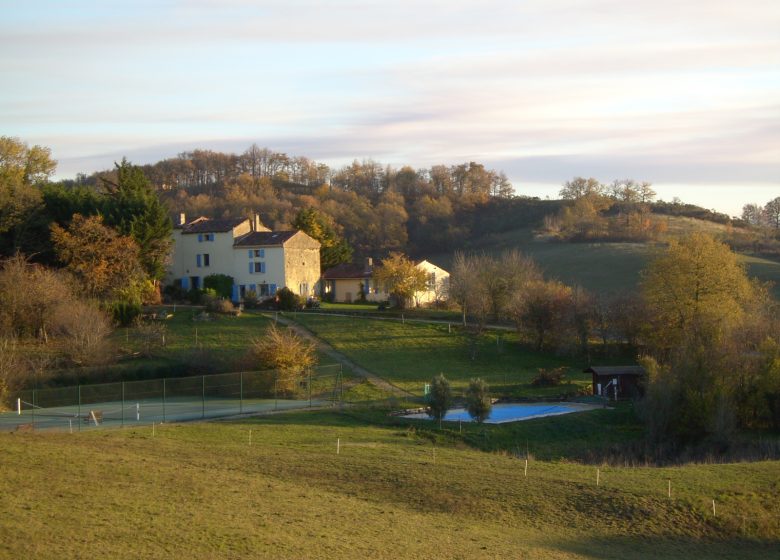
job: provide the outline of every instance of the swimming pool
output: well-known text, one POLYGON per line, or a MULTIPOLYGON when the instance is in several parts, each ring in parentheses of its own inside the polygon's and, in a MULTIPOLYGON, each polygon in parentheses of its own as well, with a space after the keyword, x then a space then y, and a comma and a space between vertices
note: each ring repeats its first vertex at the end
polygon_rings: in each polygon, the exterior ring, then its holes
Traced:
MULTIPOLYGON (((546 403, 505 403, 493 405, 490 417, 484 422, 495 424, 524 420, 535 418, 565 414, 598 408, 591 405, 576 403, 558 403, 554 404, 546 403)), ((469 422, 473 420, 464 408, 450 409, 442 420, 447 421, 460 421, 469 422)), ((426 419, 431 418, 425 413, 416 413, 404 416, 405 418, 426 419)))

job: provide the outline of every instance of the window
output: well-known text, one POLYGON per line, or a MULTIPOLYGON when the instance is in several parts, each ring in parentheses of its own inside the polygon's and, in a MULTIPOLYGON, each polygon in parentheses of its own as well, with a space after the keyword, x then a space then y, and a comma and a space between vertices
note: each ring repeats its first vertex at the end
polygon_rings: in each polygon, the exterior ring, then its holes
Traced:
POLYGON ((210 255, 208 254, 203 254, 203 266, 205 267, 209 267, 210 265, 210 255))
POLYGON ((265 262, 249 262, 249 270, 250 274, 253 273, 265 273, 266 269, 265 262))
POLYGON ((255 258, 263 258, 265 257, 264 250, 265 249, 254 249, 253 252, 255 258))
POLYGON ((215 238, 213 233, 206 233, 204 234, 198 234, 198 242, 202 242, 206 241, 209 242, 213 242, 215 238))
POLYGON ((269 285, 264 283, 259 285, 259 295, 262 297, 266 297, 270 295, 269 286, 269 285))
POLYGON ((210 265, 210 255, 208 254, 197 254, 196 257, 196 266, 199 267, 209 267, 210 265))

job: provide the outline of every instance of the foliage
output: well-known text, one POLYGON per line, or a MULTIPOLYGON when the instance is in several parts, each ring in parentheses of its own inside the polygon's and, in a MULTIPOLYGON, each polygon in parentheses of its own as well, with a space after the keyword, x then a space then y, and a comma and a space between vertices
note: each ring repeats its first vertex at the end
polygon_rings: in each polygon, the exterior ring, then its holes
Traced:
POLYGON ((311 237, 320 242, 320 264, 323 271, 342 263, 351 262, 353 250, 347 241, 339 235, 333 221, 326 215, 313 208, 309 207, 300 210, 292 223, 293 227, 303 231, 311 237))
POLYGON ((302 309, 305 302, 303 298, 295 293, 287 287, 283 287, 276 292, 276 299, 278 304, 278 308, 283 311, 293 311, 302 309))
POLYGON ((489 389, 486 383, 480 378, 475 378, 470 381, 466 394, 466 408, 469 414, 476 422, 481 423, 488 419, 492 410, 492 402, 489 393, 489 389))
POLYGON ((138 244, 140 262, 146 275, 155 282, 161 280, 165 273, 165 262, 171 246, 172 223, 167 211, 141 169, 124 159, 116 166, 116 181, 105 176, 101 179, 108 188, 108 195, 103 201, 102 213, 105 217, 106 224, 116 228, 121 235, 130 236, 138 244))
POLYGON ((271 325, 261 338, 253 339, 249 352, 249 358, 255 367, 267 368, 271 370, 267 377, 267 390, 282 394, 294 394, 298 387, 298 383, 306 372, 315 365, 317 360, 314 345, 298 335, 291 329, 278 329, 275 325, 271 325))
POLYGON ((254 290, 247 290, 244 295, 243 300, 244 306, 248 309, 252 309, 256 308, 259 302, 258 295, 254 290))
POLYGON ((56 224, 52 224, 52 239, 59 259, 82 286, 86 295, 110 301, 119 300, 141 303, 144 277, 139 258, 139 248, 130 237, 121 236, 114 230, 104 225, 101 216, 86 217, 76 214, 68 228, 63 228, 56 224))
POLYGON ((236 309, 232 302, 228 299, 216 297, 206 297, 206 310, 210 312, 225 314, 234 314, 236 309))
POLYGON ((115 301, 111 306, 111 309, 114 322, 121 327, 127 327, 134 323, 136 319, 140 316, 142 310, 141 306, 138 302, 124 301, 115 301))
POLYGON ((12 254, 20 248, 32 217, 41 204, 42 199, 39 186, 46 182, 55 170, 57 161, 53 160, 49 149, 37 145, 30 147, 19 139, 0 135, 0 235, 5 235, 8 241, 5 250, 8 254, 12 254))
POLYGON ((428 415, 440 423, 452 405, 452 391, 449 382, 442 373, 432 378, 430 386, 430 393, 428 397, 428 415))
POLYGON ((223 274, 214 274, 206 276, 203 280, 203 285, 205 289, 212 289, 215 291, 216 295, 222 298, 231 298, 234 280, 231 276, 223 274))
POLYGON ((394 252, 381 261, 381 266, 375 269, 374 276, 377 282, 385 286, 387 291, 394 299, 397 306, 403 309, 412 298, 416 292, 425 290, 427 285, 427 276, 424 270, 417 268, 414 262, 401 253, 394 252))
POLYGON ((68 359, 75 365, 82 366, 104 365, 115 360, 115 350, 109 337, 112 331, 111 321, 106 313, 87 302, 76 300, 66 307, 62 306, 57 308, 55 334, 64 339, 63 350, 68 359))
POLYGON ((513 318, 518 326, 518 330, 530 333, 535 338, 535 346, 537 350, 541 350, 550 343, 554 335, 563 335, 572 299, 572 289, 560 282, 537 280, 529 284, 520 298, 515 300, 511 312, 513 318))
POLYGON ((648 335, 655 347, 671 348, 679 346, 689 336, 700 339, 708 338, 717 343, 729 325, 739 321, 745 311, 745 306, 755 295, 754 288, 747 277, 744 268, 727 246, 704 234, 695 233, 685 238, 671 241, 667 250, 649 263, 643 274, 641 289, 651 315, 652 328, 648 335))
POLYGON ((565 376, 566 368, 562 367, 551 369, 539 368, 537 377, 536 375, 531 383, 535 387, 542 387, 557 386, 561 384, 565 376))
POLYGON ((652 358, 648 358, 650 375, 644 411, 649 436, 656 440, 670 436, 688 443, 707 438, 725 446, 730 444, 735 428, 773 427, 773 404, 780 392, 775 363, 780 332, 776 302, 772 300, 765 288, 750 281, 734 255, 726 246, 700 233, 670 244, 669 248, 649 265, 644 275, 642 288, 649 315, 650 327, 645 336, 652 358))

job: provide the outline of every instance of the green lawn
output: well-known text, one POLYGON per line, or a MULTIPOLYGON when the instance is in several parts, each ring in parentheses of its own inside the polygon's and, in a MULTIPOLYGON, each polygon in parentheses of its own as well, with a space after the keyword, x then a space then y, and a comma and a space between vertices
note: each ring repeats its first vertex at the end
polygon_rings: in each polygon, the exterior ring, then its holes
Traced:
POLYGON ((425 383, 438 373, 443 373, 458 391, 466 386, 470 378, 481 377, 487 380, 496 394, 520 395, 555 395, 575 391, 589 383, 590 376, 582 373, 582 365, 579 361, 534 351, 520 345, 515 332, 487 333, 479 340, 475 359, 471 359, 469 338, 456 327, 451 328, 445 324, 406 323, 359 318, 330 317, 317 315, 297 314, 296 320, 357 363, 400 387, 416 394, 421 394, 425 383), (529 384, 540 368, 551 368, 560 366, 569 367, 567 379, 571 382, 559 387, 536 389, 529 384))
MULTIPOLYGON (((593 292, 606 294, 635 290, 642 270, 657 249, 654 244, 634 243, 571 243, 539 240, 534 238, 532 229, 523 228, 477 239, 464 250, 498 255, 505 250, 517 249, 534 259, 544 271, 546 276, 558 279, 570 285, 579 285, 593 292)), ((749 256, 741 256, 750 275, 775 284, 774 293, 780 299, 780 262, 749 256)), ((682 218, 670 218, 670 231, 681 234, 702 228, 717 235, 723 227, 715 224, 682 218)), ((452 254, 432 255, 431 260, 446 269, 452 265, 452 254)))
POLYGON ((462 558, 621 559, 644 558, 770 558, 780 546, 780 470, 778 462, 767 462, 658 468, 625 468, 601 466, 596 487, 596 467, 565 461, 531 460, 524 477, 524 461, 506 453, 487 453, 468 448, 454 435, 438 437, 408 427, 365 425, 363 419, 331 413, 281 415, 239 423, 211 423, 157 426, 154 438, 150 428, 68 434, 0 433, 0 475, 0 557, 5 558, 462 558), (672 483, 672 498, 667 497, 668 481, 672 483))

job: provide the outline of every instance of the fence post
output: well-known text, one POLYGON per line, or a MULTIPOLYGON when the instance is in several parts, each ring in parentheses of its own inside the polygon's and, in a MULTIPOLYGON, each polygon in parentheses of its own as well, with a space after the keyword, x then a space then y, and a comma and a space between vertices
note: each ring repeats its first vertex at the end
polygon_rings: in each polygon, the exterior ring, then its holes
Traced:
POLYGON ((205 375, 203 375, 202 378, 202 418, 205 418, 205 375))
POLYGON ((33 389, 32 392, 32 405, 33 405, 31 409, 32 411, 32 419, 33 431, 35 428, 35 405, 36 407, 35 398, 35 389, 33 389))
POLYGON ((125 384, 123 381, 121 384, 121 426, 124 427, 124 416, 125 396, 125 384))
POLYGON ((275 406, 274 410, 276 411, 277 410, 278 402, 277 385, 278 379, 278 372, 275 373, 274 386, 274 390, 275 406))
POLYGON ((312 400, 311 387, 312 377, 311 368, 309 368, 308 373, 308 390, 309 406, 311 409, 312 405, 312 400))
POLYGON ((162 410, 163 422, 167 421, 166 420, 166 381, 164 377, 163 379, 162 401, 162 410))
POLYGON ((80 383, 77 387, 78 397, 78 417, 77 421, 78 425, 78 430, 80 433, 81 429, 81 388, 80 383))
POLYGON ((240 415, 243 411, 243 372, 240 372, 240 393, 239 410, 240 415))

